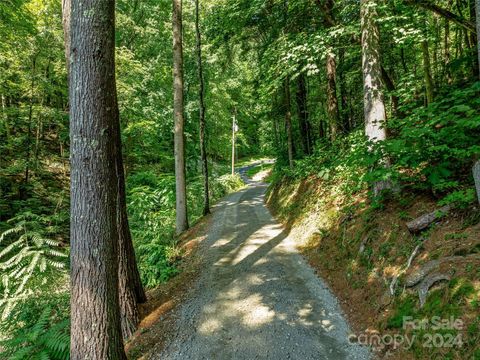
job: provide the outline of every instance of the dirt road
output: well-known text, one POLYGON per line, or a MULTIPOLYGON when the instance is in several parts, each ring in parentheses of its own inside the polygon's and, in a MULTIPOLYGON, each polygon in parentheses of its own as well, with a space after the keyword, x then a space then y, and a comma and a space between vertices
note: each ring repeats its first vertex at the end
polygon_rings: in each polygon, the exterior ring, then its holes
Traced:
POLYGON ((150 358, 159 360, 176 359, 249 359, 370 359, 370 352, 365 348, 348 343, 349 328, 335 298, 297 252, 294 244, 280 224, 273 219, 264 204, 265 183, 250 182, 247 188, 229 196, 215 207, 212 224, 206 240, 201 244, 201 251, 205 260, 205 265, 188 301, 181 305, 175 314, 176 322, 170 344, 160 353, 153 354, 150 358))

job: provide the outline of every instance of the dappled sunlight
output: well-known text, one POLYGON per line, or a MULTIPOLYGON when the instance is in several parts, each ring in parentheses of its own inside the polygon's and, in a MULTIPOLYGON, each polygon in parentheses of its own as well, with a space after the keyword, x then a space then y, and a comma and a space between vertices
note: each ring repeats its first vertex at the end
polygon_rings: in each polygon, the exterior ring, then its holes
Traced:
POLYGON ((313 354, 331 354, 331 359, 348 359, 348 327, 334 298, 297 253, 295 241, 272 217, 263 204, 264 186, 253 186, 236 197, 237 207, 224 207, 224 212, 216 215, 223 219, 221 228, 205 241, 209 244, 212 267, 207 270, 204 285, 207 295, 200 299, 192 300, 196 307, 191 309, 197 314, 188 343, 182 343, 181 347, 196 348, 195 358, 235 358, 236 352, 242 353, 241 359, 256 358, 260 353, 262 358, 312 358, 313 354))
MULTIPOLYGON (((263 203, 265 187, 251 185, 248 190, 239 192, 232 201, 236 201, 237 206, 226 206, 215 215, 221 222, 206 240, 212 265, 206 272, 200 287, 203 291, 184 310, 189 317, 194 311, 196 320, 191 324, 192 328, 180 330, 191 332, 181 343, 171 345, 172 349, 183 349, 178 358, 240 358, 248 359, 259 358, 314 358, 321 354, 329 354, 331 359, 351 359, 348 340, 349 329, 333 296, 306 264, 297 251, 295 240, 273 218, 263 203), (194 353, 184 349, 196 349, 194 353)), ((361 358, 368 358, 367 353, 360 350, 361 358)))
POLYGON ((377 268, 373 268, 368 274, 367 279, 367 283, 369 283, 369 284, 377 280, 379 276, 378 271, 380 270, 377 268))
POLYGON ((245 244, 242 245, 236 255, 231 261, 231 265, 236 265, 241 262, 241 261, 261 247, 265 242, 267 240, 275 237, 281 232, 278 228, 266 226, 261 229, 252 235, 245 244))
POLYGON ((398 265, 388 265, 390 266, 386 266, 383 270, 383 275, 386 277, 390 277, 397 276, 400 274, 402 267, 398 265))

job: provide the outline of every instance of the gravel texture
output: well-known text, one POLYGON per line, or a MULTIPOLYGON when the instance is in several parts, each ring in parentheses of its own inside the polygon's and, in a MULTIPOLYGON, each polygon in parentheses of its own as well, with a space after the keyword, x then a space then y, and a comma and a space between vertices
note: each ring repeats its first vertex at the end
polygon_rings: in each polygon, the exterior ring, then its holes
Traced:
POLYGON ((213 221, 206 240, 200 245, 205 266, 189 298, 175 313, 175 325, 168 345, 161 351, 151 355, 150 359, 243 359, 247 360, 260 359, 370 359, 369 349, 348 343, 349 328, 337 301, 322 280, 318 278, 298 253, 293 242, 280 224, 275 221, 264 204, 265 184, 258 182, 249 182, 248 187, 227 197, 215 207, 213 221))

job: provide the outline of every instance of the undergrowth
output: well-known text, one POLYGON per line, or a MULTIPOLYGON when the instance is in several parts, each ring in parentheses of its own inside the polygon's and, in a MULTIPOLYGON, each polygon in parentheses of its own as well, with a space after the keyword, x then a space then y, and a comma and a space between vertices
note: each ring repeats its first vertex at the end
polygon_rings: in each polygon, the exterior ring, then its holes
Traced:
MULTIPOLYGON (((137 173, 129 177, 127 184, 127 196, 130 227, 138 260, 138 264, 143 284, 147 287, 151 288, 166 281, 178 272, 177 263, 181 257, 180 250, 177 246, 177 239, 174 232, 175 228, 175 177, 170 175, 159 175, 150 170, 137 173)), ((189 179, 187 190, 187 198, 190 224, 193 224, 202 217, 203 205, 203 181, 201 177, 189 179)), ((210 180, 210 199, 212 203, 228 193, 236 190, 243 186, 243 182, 238 175, 224 175, 210 180)))
MULTIPOLYGON (((275 165, 268 200, 270 207, 275 214, 292 229, 293 236, 299 237, 303 253, 329 282, 335 292, 351 306, 346 311, 361 332, 366 328, 393 333, 403 333, 404 316, 409 316, 418 319, 436 316, 443 318, 461 318, 466 327, 461 331, 445 331, 441 334, 461 335, 463 346, 426 348, 421 341, 428 331, 413 331, 418 340, 409 351, 409 355, 423 359, 435 357, 448 359, 465 358, 480 359, 479 334, 480 326, 479 307, 480 289, 478 283, 480 275, 475 269, 477 262, 457 262, 453 267, 452 279, 447 285, 430 291, 425 305, 420 308, 417 291, 403 289, 402 276, 394 297, 388 295, 393 276, 401 271, 415 247, 421 245, 419 254, 414 260, 414 264, 444 257, 478 253, 478 233, 479 213, 471 169, 480 154, 478 139, 480 134, 480 83, 452 90, 427 107, 412 106, 401 109, 404 117, 390 119, 388 125, 389 140, 376 143, 368 142, 360 129, 336 140, 333 144, 326 142, 317 145, 313 154, 302 159, 297 159, 292 170, 283 157, 275 165), (435 224, 419 235, 411 235, 405 227, 406 222, 446 204, 452 205, 454 212, 441 223, 435 224), (371 190, 377 181, 389 181, 393 189, 374 197, 371 190)), ((404 352, 393 358, 403 358, 404 352)))
POLYGON ((480 146, 478 142, 480 135, 480 81, 468 87, 455 89, 427 107, 404 108, 406 117, 389 119, 388 131, 391 135, 387 141, 374 143, 366 141, 363 129, 359 129, 333 143, 325 142, 318 145, 312 155, 296 161, 293 169, 288 168, 283 161, 278 161, 275 168, 274 182, 281 180, 283 176, 298 179, 314 176, 330 184, 335 184, 342 194, 351 195, 368 188, 374 183, 380 181, 390 181, 396 186, 429 193, 437 199, 440 205, 450 204, 464 208, 473 204, 476 200, 471 169, 474 162, 480 154, 480 146), (380 165, 387 161, 391 166, 380 165))
MULTIPOLYGON (((65 237, 65 212, 49 215, 40 215, 30 212, 22 212, 4 224, 5 231, 0 234, 0 268, 1 272, 0 295, 1 328, 0 341, 1 359, 40 359, 63 360, 69 358, 69 333, 68 246, 62 241, 65 237)), ((181 249, 177 245, 178 240, 174 233, 175 225, 175 178, 171 175, 160 174, 151 169, 144 171, 138 171, 127 178, 127 196, 130 225, 142 281, 146 288, 153 288, 178 273, 178 264, 182 257, 181 249)), ((237 190, 244 185, 238 175, 219 175, 226 169, 214 167, 210 185, 210 197, 212 204, 227 193, 237 190)), ((201 176, 188 180, 187 197, 190 223, 194 224, 202 217, 203 203, 203 185, 201 176)))

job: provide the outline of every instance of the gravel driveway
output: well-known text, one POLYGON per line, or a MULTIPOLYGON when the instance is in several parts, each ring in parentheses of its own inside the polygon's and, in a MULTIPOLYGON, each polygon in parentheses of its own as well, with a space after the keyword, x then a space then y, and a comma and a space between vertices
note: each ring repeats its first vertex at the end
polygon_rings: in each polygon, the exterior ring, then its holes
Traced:
POLYGON ((168 345, 159 353, 152 354, 150 358, 159 360, 176 359, 249 359, 370 359, 369 349, 348 343, 349 327, 335 298, 298 253, 293 242, 280 224, 275 221, 263 203, 266 184, 250 182, 248 187, 227 197, 215 207, 213 221, 206 240, 200 246, 205 265, 189 298, 175 313, 175 325, 168 345))

